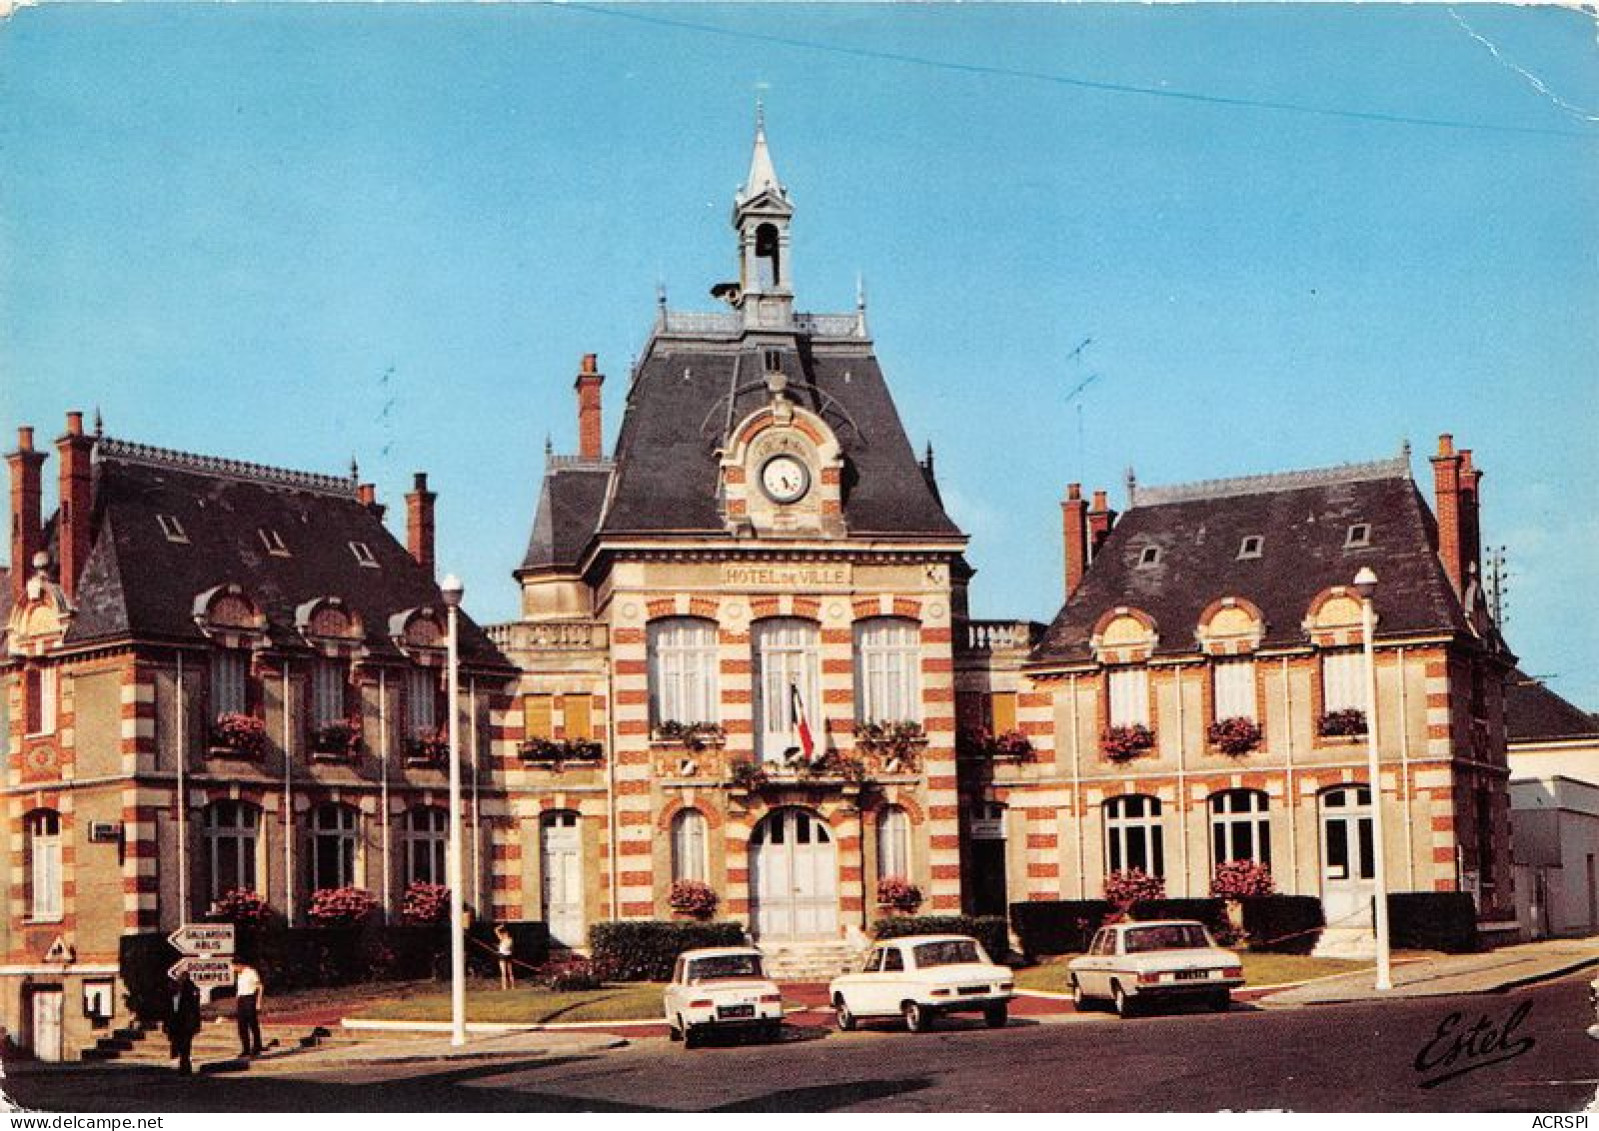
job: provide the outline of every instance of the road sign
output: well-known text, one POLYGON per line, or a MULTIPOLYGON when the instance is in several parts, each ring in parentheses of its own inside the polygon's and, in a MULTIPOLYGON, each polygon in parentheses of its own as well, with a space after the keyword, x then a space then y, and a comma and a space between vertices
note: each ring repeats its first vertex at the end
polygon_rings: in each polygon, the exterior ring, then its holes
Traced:
POLYGON ((229 957, 205 957, 185 956, 168 969, 169 977, 175 980, 186 972, 198 988, 207 988, 232 985, 234 981, 232 962, 229 957))
POLYGON ((232 923, 220 924, 185 924, 168 936, 168 941, 182 955, 199 957, 204 956, 232 956, 235 952, 235 928, 232 923))

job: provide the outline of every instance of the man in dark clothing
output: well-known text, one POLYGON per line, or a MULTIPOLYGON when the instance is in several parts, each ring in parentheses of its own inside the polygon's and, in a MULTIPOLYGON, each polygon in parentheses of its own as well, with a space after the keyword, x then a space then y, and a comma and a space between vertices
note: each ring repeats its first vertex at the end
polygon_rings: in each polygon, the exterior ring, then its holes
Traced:
POLYGON ((170 1042, 171 1055, 178 1059, 178 1072, 184 1076, 192 1073, 191 1053, 193 1041, 201 1026, 201 993, 186 970, 178 978, 173 989, 164 1026, 170 1042))

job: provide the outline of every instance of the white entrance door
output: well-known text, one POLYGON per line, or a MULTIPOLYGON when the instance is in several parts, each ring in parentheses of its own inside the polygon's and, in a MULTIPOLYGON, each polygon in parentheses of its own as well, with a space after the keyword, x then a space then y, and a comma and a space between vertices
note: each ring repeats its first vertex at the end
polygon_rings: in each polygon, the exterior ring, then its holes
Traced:
POLYGON ((812 811, 787 807, 770 814, 757 826, 750 843, 752 926, 758 939, 798 939, 837 938, 839 929, 836 850, 828 825, 812 811))
POLYGON ((584 933, 582 874, 579 816, 576 812, 561 810, 544 814, 541 820, 541 888, 544 913, 552 941, 567 947, 580 947, 585 944, 584 933))
POLYGON ((64 995, 60 989, 39 989, 32 993, 32 1034, 34 1055, 38 1060, 55 1062, 62 1059, 63 1045, 62 1028, 64 995))
POLYGON ((1329 927, 1368 927, 1371 923, 1371 905, 1374 892, 1374 849, 1370 789, 1363 785, 1348 785, 1329 790, 1321 794, 1322 890, 1325 918, 1329 927))

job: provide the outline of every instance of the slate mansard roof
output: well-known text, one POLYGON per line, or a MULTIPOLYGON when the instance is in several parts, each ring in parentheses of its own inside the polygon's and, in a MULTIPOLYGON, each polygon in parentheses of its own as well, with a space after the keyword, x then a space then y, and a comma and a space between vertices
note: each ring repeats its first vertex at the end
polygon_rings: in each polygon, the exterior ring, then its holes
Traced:
POLYGON ((1511 672, 1506 685, 1505 716, 1508 737, 1513 742, 1585 738, 1599 738, 1599 716, 1582 710, 1517 668, 1511 672))
POLYGON ((1304 643, 1303 625, 1314 597, 1331 587, 1350 584, 1360 567, 1369 565, 1379 574, 1377 636, 1469 631, 1468 620, 1436 554, 1437 530, 1434 518, 1410 477, 1407 458, 1387 461, 1158 489, 1137 488, 1133 506, 1116 522, 1075 592, 1047 630, 1033 657, 1039 661, 1079 662, 1091 659, 1090 638, 1101 615, 1119 605, 1141 610, 1154 619, 1159 635, 1155 655, 1194 652, 1196 628, 1207 605, 1221 597, 1238 597, 1259 606, 1265 622, 1264 646, 1304 643), (1369 544, 1348 546, 1350 528, 1359 524, 1369 525, 1369 544), (1243 541, 1251 535, 1262 538, 1259 557, 1239 557, 1243 541), (1154 564, 1141 564, 1150 546, 1158 548, 1154 564))
MULTIPOLYGON (((193 617, 195 597, 218 585, 237 583, 266 616, 268 641, 275 647, 305 649, 295 622, 297 608, 317 598, 336 597, 361 617, 369 653, 387 659, 401 656, 389 636, 391 615, 417 607, 445 608, 434 579, 387 530, 376 511, 359 500, 354 481, 191 455, 101 438, 93 456, 94 499, 92 547, 78 580, 75 611, 65 642, 68 646, 125 638, 193 643, 205 639, 193 617), (269 553, 259 531, 276 532, 288 556, 269 553), (177 520, 186 541, 169 540, 158 515, 177 520), (351 545, 363 542, 377 565, 363 567, 351 545)), ((510 666, 479 627, 463 614, 460 619, 461 656, 464 663, 502 668, 510 666)))
MULTIPOLYGON (((586 461, 555 457, 547 472, 523 570, 573 569, 596 534, 611 536, 683 534, 732 539, 718 505, 718 457, 730 429, 771 399, 764 382, 764 350, 779 347, 769 338, 743 339, 728 315, 690 315, 696 325, 713 327, 710 333, 673 333, 666 330, 680 315, 665 313, 633 376, 613 461, 586 461)), ((798 315, 799 330, 780 349, 792 399, 822 416, 837 435, 844 457, 844 516, 848 532, 855 537, 961 539, 963 535, 947 514, 911 446, 869 340, 854 330, 825 337, 804 332, 808 316, 798 315)), ((843 323, 857 324, 853 316, 836 316, 843 323)))

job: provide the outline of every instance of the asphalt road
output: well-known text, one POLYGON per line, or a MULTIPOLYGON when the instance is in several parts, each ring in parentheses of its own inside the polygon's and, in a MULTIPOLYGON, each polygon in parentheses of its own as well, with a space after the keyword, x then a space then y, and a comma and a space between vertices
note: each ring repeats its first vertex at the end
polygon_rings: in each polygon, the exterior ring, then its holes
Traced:
POLYGON ((149 1069, 86 1069, 7 1079, 6 1093, 29 1108, 59 1111, 572 1111, 576 1110, 855 1111, 1289 1110, 1304 1111, 1579 1111, 1599 1092, 1599 1043, 1584 1035, 1590 1019, 1584 974, 1506 994, 1272 1010, 1239 1006, 1227 1015, 1192 1013, 1120 1021, 1103 1014, 1044 1024, 1016 1021, 1000 1032, 958 1019, 927 1035, 911 1035, 887 1026, 853 1034, 791 1029, 777 1046, 732 1044, 689 1052, 656 1038, 595 1055, 553 1060, 459 1061, 300 1073, 284 1062, 268 1071, 185 1080, 149 1069))

